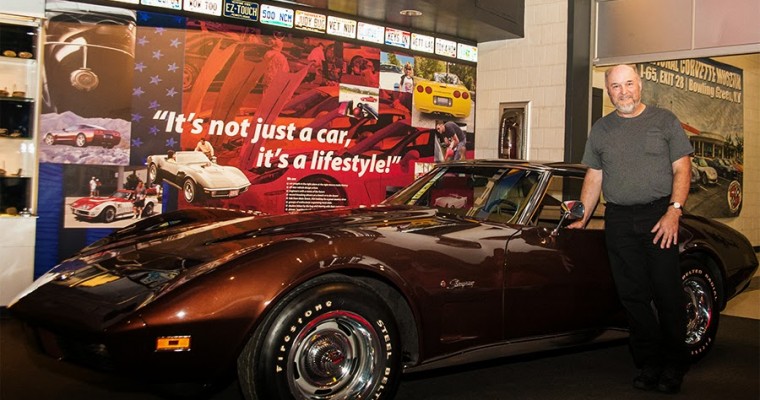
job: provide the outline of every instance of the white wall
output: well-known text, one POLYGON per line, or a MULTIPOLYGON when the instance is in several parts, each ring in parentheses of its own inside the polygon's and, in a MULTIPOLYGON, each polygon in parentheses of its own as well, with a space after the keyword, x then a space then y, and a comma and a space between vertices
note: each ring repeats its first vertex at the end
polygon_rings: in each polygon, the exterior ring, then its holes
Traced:
POLYGON ((483 43, 478 46, 476 121, 475 157, 480 158, 498 158, 499 104, 513 102, 529 102, 528 139, 528 160, 562 161, 564 152, 564 127, 568 5, 566 0, 525 0, 525 38, 483 43))

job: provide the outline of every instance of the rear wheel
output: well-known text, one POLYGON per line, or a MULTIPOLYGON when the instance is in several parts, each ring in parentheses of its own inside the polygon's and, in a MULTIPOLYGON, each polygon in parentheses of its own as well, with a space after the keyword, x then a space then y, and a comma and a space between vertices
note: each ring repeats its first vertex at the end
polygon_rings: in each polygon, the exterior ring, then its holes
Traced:
POLYGON ((143 209, 141 215, 141 217, 147 217, 153 215, 154 210, 154 206, 153 203, 147 203, 143 209))
POLYGON ((55 137, 50 133, 49 133, 45 136, 44 140, 46 144, 50 145, 54 145, 55 143, 55 137))
POLYGON ((238 374, 243 393, 248 400, 290 399, 307 400, 356 399, 389 399, 393 397, 400 379, 400 337, 392 312, 384 301, 369 288, 347 278, 333 277, 318 279, 297 289, 278 304, 250 340, 238 359, 238 374))
POLYGON ((682 282, 686 301, 687 323, 686 345, 690 354, 692 361, 696 361, 702 358, 710 350, 714 343, 718 328, 720 313, 720 283, 709 268, 703 262, 696 260, 687 260, 682 266, 682 282))
POLYGON ((155 184, 159 184, 163 181, 162 180, 159 176, 158 169, 157 165, 154 163, 150 163, 148 167, 147 176, 147 186, 149 186, 155 184))
POLYGON ((85 147, 86 145, 86 138, 84 134, 83 133, 79 133, 76 137, 75 142, 76 147, 85 147))

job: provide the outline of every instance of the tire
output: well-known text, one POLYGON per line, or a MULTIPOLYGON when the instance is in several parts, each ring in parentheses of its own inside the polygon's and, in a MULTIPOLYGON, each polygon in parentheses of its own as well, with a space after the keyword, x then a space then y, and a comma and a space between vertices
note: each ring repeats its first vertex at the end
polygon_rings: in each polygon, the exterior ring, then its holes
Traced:
POLYGON ((154 210, 154 206, 153 203, 147 203, 143 209, 141 215, 141 217, 147 217, 153 215, 154 210))
POLYGON ((113 207, 106 207, 101 214, 101 216, 104 222, 109 223, 113 222, 116 218, 116 209, 113 207))
POLYGON ((692 362, 696 362, 707 354, 714 344, 719 324, 721 304, 720 282, 703 262, 696 260, 688 260, 681 265, 683 287, 686 298, 687 326, 686 345, 692 362))
POLYGON ((49 133, 45 136, 44 141, 47 145, 54 145, 55 143, 55 137, 50 133, 49 133))
POLYGON ((182 185, 182 193, 185 199, 188 203, 192 203, 200 198, 200 194, 198 191, 198 185, 190 178, 185 178, 182 185))
POLYGON ((160 178, 158 168, 156 164, 154 163, 150 163, 148 167, 147 176, 147 182, 146 186, 149 186, 154 184, 158 184, 162 183, 162 178, 160 178))
POLYGON ((75 146, 81 148, 86 146, 86 138, 84 134, 83 133, 79 133, 76 137, 75 142, 75 146))
POLYGON ((347 278, 325 276, 297 289, 278 304, 259 327, 247 344, 238 359, 238 376, 245 399, 252 400, 295 399, 300 400, 365 399, 392 399, 400 382, 401 364, 400 334, 390 308, 372 289, 347 278))

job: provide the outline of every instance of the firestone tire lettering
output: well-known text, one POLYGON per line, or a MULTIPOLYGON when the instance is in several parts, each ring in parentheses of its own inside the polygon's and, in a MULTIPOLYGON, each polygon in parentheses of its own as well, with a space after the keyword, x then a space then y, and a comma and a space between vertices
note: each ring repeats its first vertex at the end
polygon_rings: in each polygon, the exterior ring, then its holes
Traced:
POLYGON ((682 282, 686 299, 687 329, 686 345, 693 363, 707 354, 714 343, 718 328, 720 316, 721 292, 720 287, 709 268, 702 262, 695 260, 687 260, 682 266, 682 282))
POLYGON ((238 373, 242 390, 248 400, 276 399, 323 400, 351 398, 378 399, 391 399, 395 393, 400 379, 400 336, 390 308, 372 289, 348 278, 334 276, 317 279, 295 290, 273 308, 264 322, 255 332, 238 359, 238 373))

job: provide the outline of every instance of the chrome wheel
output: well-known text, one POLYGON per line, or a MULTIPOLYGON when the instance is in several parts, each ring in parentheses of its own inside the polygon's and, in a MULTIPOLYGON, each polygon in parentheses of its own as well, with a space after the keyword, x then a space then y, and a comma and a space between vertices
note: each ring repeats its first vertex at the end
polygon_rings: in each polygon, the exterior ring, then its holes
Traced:
POLYGON ((55 139, 53 135, 49 133, 49 134, 46 135, 44 140, 46 144, 50 145, 54 145, 55 143, 55 139))
POLYGON ((338 311, 325 314, 304 327, 296 339, 289 355, 289 363, 295 367, 288 371, 288 379, 293 394, 299 399, 365 398, 381 378, 383 373, 378 366, 378 355, 382 353, 379 348, 381 341, 367 320, 356 314, 338 311))
POLYGON ((693 277, 683 282, 685 292, 687 299, 686 312, 687 310, 687 326, 686 343, 692 345, 703 340, 711 325, 714 307, 713 296, 711 291, 707 283, 697 278, 693 277))
POLYGON ((183 194, 185 199, 188 203, 192 203, 196 199, 197 195, 197 189, 195 183, 190 178, 186 178, 183 183, 183 194))

